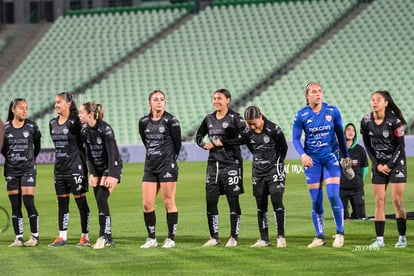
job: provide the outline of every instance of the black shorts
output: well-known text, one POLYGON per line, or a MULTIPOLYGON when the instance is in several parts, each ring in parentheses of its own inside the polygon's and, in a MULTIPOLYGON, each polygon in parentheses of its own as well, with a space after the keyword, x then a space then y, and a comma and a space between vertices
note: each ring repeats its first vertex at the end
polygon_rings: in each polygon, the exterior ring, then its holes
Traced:
POLYGON ((56 195, 62 195, 71 193, 74 195, 80 195, 85 193, 88 192, 88 186, 87 177, 84 176, 80 174, 75 174, 71 176, 55 176, 55 185, 56 195))
POLYGON ((271 175, 258 177, 252 177, 253 193, 254 197, 261 197, 269 195, 271 195, 284 192, 285 182, 285 172, 280 175, 276 173, 271 175))
POLYGON ((242 164, 223 164, 216 162, 209 161, 206 172, 206 194, 212 194, 221 195, 225 194, 229 196, 233 196, 238 195, 244 193, 243 182, 243 169, 242 164))
POLYGON ((32 174, 26 174, 22 176, 6 176, 6 181, 7 191, 18 190, 22 187, 35 187, 36 185, 36 174, 34 173, 32 174))
POLYGON ((390 174, 388 175, 383 174, 379 172, 378 172, 377 168, 372 167, 372 183, 377 184, 401 183, 406 183, 407 181, 407 170, 406 163, 403 164, 405 165, 399 164, 391 170, 390 174))
POLYGON ((178 166, 173 167, 175 168, 169 168, 164 171, 158 173, 154 173, 146 170, 144 170, 144 174, 142 180, 142 182, 153 182, 157 183, 168 182, 177 182, 178 178, 178 166))
MULTIPOLYGON (((121 183, 122 173, 122 168, 118 166, 114 169, 112 177, 117 178, 118 180, 118 184, 121 183)), ((106 170, 103 172, 96 172, 96 175, 93 176, 101 178, 103 177, 107 177, 109 176, 109 172, 110 171, 106 170)))

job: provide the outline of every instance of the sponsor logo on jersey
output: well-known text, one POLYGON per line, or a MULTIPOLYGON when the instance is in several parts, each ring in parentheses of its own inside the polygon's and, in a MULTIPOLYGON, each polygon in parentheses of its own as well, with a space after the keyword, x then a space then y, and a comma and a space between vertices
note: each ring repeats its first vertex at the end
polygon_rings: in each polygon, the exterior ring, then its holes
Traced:
POLYGON ((237 170, 232 170, 228 172, 228 175, 231 176, 236 176, 238 174, 237 170))
POLYGON ((330 115, 325 115, 325 119, 329 122, 331 122, 332 118, 332 116, 330 115))
POLYGON ((388 129, 384 129, 383 132, 383 136, 384 138, 388 138, 389 137, 389 133, 388 129))
POLYGON ((270 137, 268 135, 264 135, 263 140, 263 142, 267 144, 268 143, 270 142, 270 137))
POLYGON ((145 133, 149 133, 150 131, 147 127, 144 131, 145 133))
POLYGON ((168 172, 162 177, 165 178, 169 178, 173 176, 168 172))
POLYGON ((23 135, 25 138, 29 137, 29 132, 27 131, 23 131, 23 135))
POLYGON ((306 124, 307 124, 314 122, 310 119, 309 118, 306 122, 306 124))
POLYGON ((14 137, 10 132, 7 136, 7 138, 13 138, 14 137))

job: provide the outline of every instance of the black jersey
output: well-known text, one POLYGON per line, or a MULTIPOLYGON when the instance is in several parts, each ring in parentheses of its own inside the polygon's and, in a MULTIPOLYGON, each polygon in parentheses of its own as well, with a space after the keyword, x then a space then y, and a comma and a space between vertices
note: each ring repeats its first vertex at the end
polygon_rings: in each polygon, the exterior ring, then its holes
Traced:
POLYGON ((367 156, 366 152, 362 146, 357 144, 352 147, 348 148, 349 156, 352 161, 352 168, 355 172, 355 176, 352 180, 347 179, 342 173, 340 180, 340 188, 347 190, 357 190, 363 188, 364 185, 362 175, 362 168, 368 168, 368 163, 367 156))
POLYGON ((40 151, 41 145, 41 133, 36 123, 30 120, 26 119, 23 126, 17 129, 13 127, 11 121, 7 121, 5 125, 5 133, 4 144, 2 149, 2 153, 5 157, 4 172, 4 176, 16 176, 23 175, 28 172, 32 174, 36 172, 36 158, 40 151))
POLYGON ((283 170, 283 163, 287 153, 288 148, 284 134, 278 125, 264 118, 264 124, 262 133, 257 133, 250 129, 246 138, 246 145, 253 154, 252 171, 252 175, 255 177, 265 176, 275 174, 285 173, 277 170, 283 170))
POLYGON ((240 136, 247 133, 249 129, 246 123, 240 115, 240 114, 230 109, 229 109, 227 114, 221 119, 216 119, 216 110, 205 117, 196 133, 196 142, 202 149, 206 143, 203 140, 206 134, 211 142, 213 142, 218 139, 222 142, 224 146, 212 148, 209 152, 208 161, 217 161, 225 163, 241 163, 242 161, 240 146, 240 136))
POLYGON ((405 162, 405 152, 404 131, 404 127, 398 117, 392 113, 387 112, 383 121, 379 126, 374 122, 373 113, 367 114, 361 121, 361 132, 366 150, 372 161, 372 167, 375 167, 379 164, 387 164, 388 167, 392 169, 397 164, 401 162, 405 162))
POLYGON ((87 175, 85 156, 82 143, 82 138, 80 132, 82 127, 78 117, 76 116, 71 116, 62 124, 58 124, 59 117, 56 117, 49 121, 49 125, 50 135, 55 147, 55 165, 54 167, 55 175, 64 176, 71 175, 75 173, 83 175, 87 175))
POLYGON ((167 168, 177 166, 176 162, 181 148, 181 129, 180 124, 177 118, 168 112, 164 111, 163 115, 159 120, 155 121, 151 119, 151 113, 141 118, 140 118, 138 127, 140 136, 146 149, 145 170, 155 173, 159 173, 167 168))
POLYGON ((109 124, 101 120, 97 120, 94 127, 84 126, 81 131, 82 138, 85 145, 87 156, 87 161, 90 172, 93 176, 102 176, 106 175, 120 179, 121 175, 122 163, 119 152, 114 133, 109 124))

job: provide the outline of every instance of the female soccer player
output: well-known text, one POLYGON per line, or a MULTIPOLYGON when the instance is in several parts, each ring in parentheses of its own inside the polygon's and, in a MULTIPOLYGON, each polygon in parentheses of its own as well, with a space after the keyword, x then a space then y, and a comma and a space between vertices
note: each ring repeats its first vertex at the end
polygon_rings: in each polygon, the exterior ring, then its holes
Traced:
POLYGON ((90 212, 86 197, 88 189, 86 160, 80 132, 82 127, 78 117, 78 111, 72 95, 66 92, 61 92, 55 98, 55 110, 58 116, 52 119, 49 123, 50 134, 55 147, 55 164, 54 169, 55 183, 55 187, 58 203, 58 214, 59 236, 48 247, 64 246, 68 244, 67 239, 67 232, 69 217, 69 197, 72 192, 79 210, 82 234, 77 247, 90 246, 89 238, 88 237, 90 212))
POLYGON ((85 146, 88 166, 90 174, 89 180, 89 184, 93 187, 95 196, 97 203, 99 215, 99 223, 100 227, 99 236, 96 242, 93 246, 93 249, 99 249, 113 245, 110 210, 109 211, 108 199, 121 179, 122 169, 122 161, 120 157, 114 133, 110 125, 103 120, 104 113, 102 105, 91 102, 87 102, 81 105, 79 112, 79 117, 80 121, 84 126, 81 131, 83 142, 85 146))
POLYGON ((252 172, 253 193, 256 199, 257 207, 258 223, 261 239, 250 247, 263 247, 271 245, 268 234, 268 195, 270 195, 275 217, 278 237, 277 240, 277 248, 286 247, 286 242, 284 234, 285 218, 285 209, 282 201, 283 197, 286 176, 284 166, 284 160, 286 156, 288 148, 285 137, 280 127, 276 124, 270 121, 263 115, 258 107, 254 106, 249 106, 244 113, 244 117, 250 129, 246 141, 247 146, 253 155, 252 172))
POLYGON ((346 171, 343 170, 340 181, 340 195, 344 208, 344 219, 361 219, 366 217, 365 206, 364 179, 368 172, 368 158, 365 150, 358 142, 355 125, 352 123, 344 123, 344 132, 349 154, 352 161, 352 165, 351 169, 353 174, 350 178, 346 176, 346 171), (349 214, 348 209, 348 202, 349 200, 352 207, 352 214, 349 214))
POLYGON ((225 247, 230 247, 237 246, 241 215, 241 210, 239 202, 239 195, 244 192, 243 186, 242 167, 243 169, 239 138, 242 133, 248 133, 248 128, 242 117, 238 113, 228 108, 231 101, 231 95, 229 91, 225 89, 219 89, 214 92, 213 99, 213 104, 215 111, 207 115, 202 122, 196 134, 196 143, 202 148, 209 151, 208 163, 206 173, 206 190, 207 216, 210 234, 210 238, 203 246, 208 247, 220 244, 218 222, 219 224, 218 204, 219 196, 225 194, 230 208, 230 224, 231 228, 230 237, 225 247), (210 142, 204 142, 203 139, 207 134, 210 142), (237 139, 236 145, 232 143, 232 139, 237 139))
POLYGON ((25 99, 21 98, 17 98, 12 100, 9 107, 8 116, 5 126, 4 143, 2 149, 2 153, 5 157, 4 172, 7 188, 12 210, 12 220, 14 231, 16 236, 15 241, 8 247, 15 247, 26 246, 33 247, 39 245, 39 219, 38 212, 35 206, 34 200, 36 180, 36 158, 40 152, 41 144, 41 133, 36 123, 28 119, 28 105, 25 99), (27 211, 32 235, 28 241, 23 242, 23 229, 22 201, 27 211))
POLYGON ((167 212, 168 238, 164 241, 163 248, 171 248, 175 246, 174 240, 178 221, 178 212, 175 201, 176 188, 178 176, 178 169, 177 160, 181 147, 181 131, 180 124, 176 117, 165 110, 165 93, 159 90, 151 92, 148 99, 149 101, 150 113, 139 119, 139 133, 146 149, 146 154, 144 174, 142 180, 142 198, 144 213, 144 219, 148 234, 148 238, 141 248, 146 248, 157 247, 157 243, 155 229, 156 224, 155 203, 157 193, 161 189, 161 196, 167 212))
POLYGON ((336 227, 336 235, 333 243, 333 247, 342 247, 344 243, 343 205, 339 195, 339 187, 341 172, 339 161, 338 143, 341 151, 348 164, 350 164, 349 156, 342 127, 342 121, 340 113, 336 106, 330 105, 322 101, 323 92, 320 84, 313 82, 309 82, 305 87, 306 106, 298 111, 295 117, 292 131, 293 143, 300 157, 305 170, 307 184, 312 202, 312 217, 316 235, 313 241, 308 246, 308 248, 323 246, 326 244, 324 232, 324 217, 323 200, 322 181, 324 180, 326 184, 326 191, 334 216, 336 227), (301 138, 302 130, 305 134, 304 147, 301 142, 301 138))
POLYGON ((372 185, 375 198, 375 229, 377 238, 370 246, 374 248, 385 247, 383 236, 385 224, 385 211, 386 191, 388 184, 390 184, 392 200, 394 207, 399 238, 395 246, 397 248, 403 248, 407 247, 406 232, 406 212, 403 205, 403 195, 407 178, 407 171, 404 136, 404 126, 406 123, 401 111, 392 98, 388 91, 376 91, 371 96, 371 106, 372 112, 364 116, 361 122, 361 132, 366 150, 372 162, 372 185))

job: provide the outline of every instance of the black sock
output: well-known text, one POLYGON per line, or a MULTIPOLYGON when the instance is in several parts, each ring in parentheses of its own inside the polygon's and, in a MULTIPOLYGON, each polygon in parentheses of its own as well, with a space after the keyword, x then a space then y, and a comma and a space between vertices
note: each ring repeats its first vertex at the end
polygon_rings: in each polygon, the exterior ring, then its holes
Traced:
POLYGON ((11 204, 12 212, 12 222, 14 230, 15 235, 23 235, 23 217, 21 209, 22 205, 21 195, 19 194, 13 194, 8 196, 11 204))
POLYGON ((406 219, 404 218, 397 218, 396 220, 398 232, 399 232, 399 235, 404 236, 406 235, 406 219))
POLYGON ((285 209, 283 208, 281 209, 276 209, 274 212, 277 228, 277 232, 278 236, 280 236, 284 237, 285 233, 285 209))
POLYGON ((58 195, 58 219, 59 229, 60 231, 64 231, 67 230, 69 218, 69 197, 59 197, 58 195))
POLYGON ((235 238, 237 240, 240 228, 241 215, 232 213, 230 214, 231 232, 231 237, 235 238))
POLYGON ((149 238, 154 239, 156 238, 155 232, 156 218, 155 211, 151 211, 153 212, 145 213, 144 211, 144 217, 145 225, 147 229, 148 235, 149 238))
POLYGON ((171 213, 167 213, 167 217, 168 233, 168 238, 171 238, 169 239, 174 240, 177 226, 178 218, 178 212, 173 212, 171 213))
POLYGON ((375 221, 375 226, 376 236, 379 237, 383 237, 384 235, 385 225, 385 221, 375 221))
POLYGON ((258 210, 257 215, 259 230, 261 238, 261 240, 268 241, 269 241, 268 234, 268 212, 264 212, 260 210, 258 210))
POLYGON ((87 233, 89 232, 90 214, 90 210, 87 202, 86 195, 85 197, 75 198, 75 200, 77 204, 79 210, 80 218, 81 229, 82 233, 87 233))
POLYGON ((26 208, 28 214, 30 227, 32 235, 33 234, 38 233, 39 229, 39 218, 37 210, 35 207, 34 202, 34 196, 32 195, 23 195, 23 202, 26 208))
POLYGON ((219 230, 218 225, 219 215, 217 214, 212 214, 208 213, 207 216, 209 229, 210 235, 211 237, 217 239, 215 240, 219 240, 219 230))

